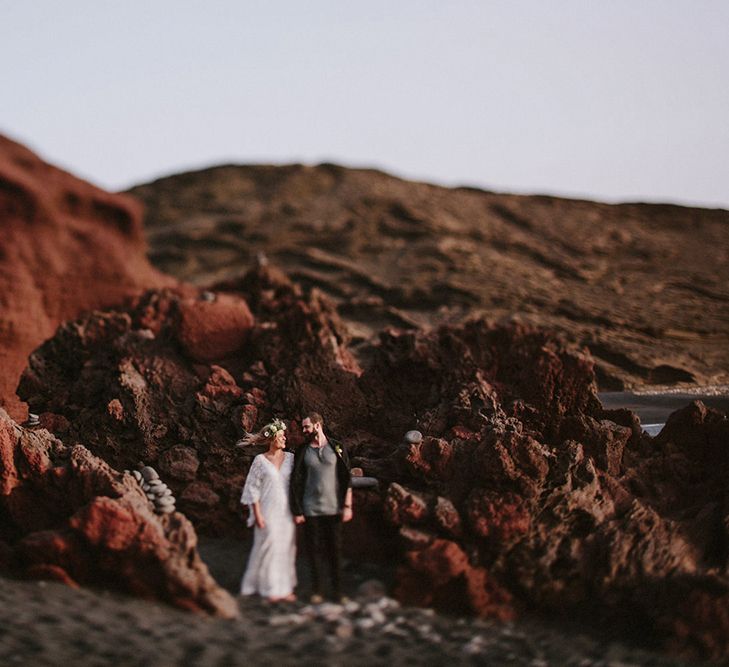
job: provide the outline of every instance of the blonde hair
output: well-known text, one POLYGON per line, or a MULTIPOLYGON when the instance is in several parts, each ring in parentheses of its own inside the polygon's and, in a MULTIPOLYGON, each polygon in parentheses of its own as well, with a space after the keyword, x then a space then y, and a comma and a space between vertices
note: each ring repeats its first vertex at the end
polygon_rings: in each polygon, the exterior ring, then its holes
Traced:
POLYGON ((255 433, 246 433, 236 444, 237 447, 243 447, 266 444, 270 444, 276 436, 278 432, 285 432, 286 426, 284 422, 280 419, 276 418, 271 422, 255 433))

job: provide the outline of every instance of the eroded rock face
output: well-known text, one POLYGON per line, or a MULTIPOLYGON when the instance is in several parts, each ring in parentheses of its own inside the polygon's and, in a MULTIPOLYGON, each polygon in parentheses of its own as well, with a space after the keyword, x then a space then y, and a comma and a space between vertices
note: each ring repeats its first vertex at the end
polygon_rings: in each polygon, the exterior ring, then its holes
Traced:
POLYGON ((15 392, 20 375, 32 350, 52 335, 58 324, 86 310, 110 306, 143 289, 173 284, 177 282, 153 269, 146 259, 139 203, 130 197, 106 192, 46 163, 26 148, 0 135, 0 342, 0 403, 17 419, 25 419, 25 408, 17 399, 15 392))
POLYGON ((18 426, 0 409, 0 522, 3 538, 0 562, 3 571, 21 577, 57 580, 70 585, 91 585, 163 601, 182 608, 225 617, 237 616, 237 607, 232 597, 215 583, 196 551, 197 537, 191 523, 179 513, 157 516, 149 506, 146 496, 131 475, 117 472, 81 445, 69 447, 44 429, 28 430, 18 426))
MULTIPOLYGON (((248 304, 254 320, 239 344, 206 361, 180 344, 180 304, 193 296, 175 291, 150 291, 128 309, 97 313, 65 326, 33 354, 19 390, 44 423, 53 424, 120 469, 142 460, 167 471, 181 510, 204 530, 230 536, 242 530, 237 500, 253 453, 232 447, 240 435, 277 416, 296 420, 312 408, 325 416, 327 431, 343 440, 364 475, 378 477, 380 492, 355 493, 355 526, 347 530, 349 555, 374 554, 399 559, 397 593, 403 600, 506 619, 523 609, 578 616, 626 633, 637 630, 646 641, 674 643, 705 657, 725 655, 729 629, 719 612, 707 630, 704 618, 727 603, 727 421, 698 403, 673 417, 660 437, 650 439, 629 411, 604 411, 598 400, 591 356, 542 331, 519 323, 494 327, 481 320, 425 332, 385 331, 358 364, 348 347, 348 336, 332 305, 315 291, 306 293, 270 267, 260 267, 241 279, 216 289, 248 304), (421 431, 422 439, 402 441, 411 428, 421 431), (686 592, 678 606, 674 588, 686 592)), ((296 421, 286 433, 293 448, 302 441, 296 421)))
POLYGON ((380 416, 380 440, 394 442, 394 429, 416 426, 427 435, 417 444, 384 445, 373 440, 356 447, 354 459, 366 474, 376 474, 384 488, 384 519, 398 528, 404 561, 400 571, 398 594, 404 599, 451 608, 464 604, 475 612, 506 618, 522 605, 556 614, 579 614, 628 634, 640 629, 642 640, 674 644, 703 656, 726 656, 729 629, 721 606, 727 604, 727 467, 729 423, 724 415, 696 403, 673 415, 661 435, 654 439, 642 434, 635 417, 625 411, 605 411, 596 399, 591 359, 540 332, 519 326, 493 329, 476 322, 431 333, 387 333, 360 382, 380 416), (441 497, 449 502, 448 522, 437 510, 441 497), (480 596, 469 595, 475 577, 483 581, 480 596), (681 606, 673 589, 692 592, 681 606), (675 613, 677 605, 685 610, 680 620, 675 613))

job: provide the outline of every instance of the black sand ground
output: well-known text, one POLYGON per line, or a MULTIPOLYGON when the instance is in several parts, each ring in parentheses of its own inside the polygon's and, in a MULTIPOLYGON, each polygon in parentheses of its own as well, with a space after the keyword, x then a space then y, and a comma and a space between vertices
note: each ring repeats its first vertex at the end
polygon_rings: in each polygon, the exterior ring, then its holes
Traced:
POLYGON ((238 620, 215 620, 140 600, 86 590, 76 590, 55 583, 0 580, 0 665, 128 665, 132 666, 203 665, 227 666, 244 665, 423 665, 462 664, 597 667, 637 665, 682 665, 689 664, 579 634, 565 634, 538 624, 499 625, 482 621, 442 617, 427 610, 399 608, 387 598, 354 601, 347 606, 290 604, 273 606, 254 599, 241 600, 242 617, 238 620))

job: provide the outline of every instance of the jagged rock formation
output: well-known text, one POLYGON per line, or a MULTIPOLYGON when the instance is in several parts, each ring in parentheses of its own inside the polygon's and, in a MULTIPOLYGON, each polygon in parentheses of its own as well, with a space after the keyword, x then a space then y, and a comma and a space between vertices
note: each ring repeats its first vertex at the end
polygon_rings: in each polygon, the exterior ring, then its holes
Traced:
MULTIPOLYGON (((67 437, 84 441, 94 452, 120 471, 142 460, 159 469, 176 497, 179 509, 210 533, 242 534, 239 497, 253 452, 233 447, 242 434, 276 415, 300 414, 315 390, 322 404, 328 403, 329 391, 355 398, 356 363, 346 348, 347 336, 330 304, 313 294, 305 299, 300 290, 273 269, 262 268, 249 274, 237 293, 193 296, 181 289, 149 292, 132 303, 131 309, 97 313, 60 327, 55 337, 32 354, 18 391, 33 411, 43 413, 40 421, 67 437), (202 361, 198 345, 190 346, 189 340, 205 341, 207 364, 202 361), (211 319, 218 324, 217 335, 208 336, 211 319), (199 308, 206 317, 192 314, 199 308)), ((334 408, 349 419, 361 413, 361 403, 334 408)), ((296 441, 296 430, 289 434, 296 441)))
MULTIPOLYGON (((128 308, 91 315, 66 325, 32 355, 19 392, 46 425, 73 440, 79 438, 118 469, 143 460, 165 471, 182 510, 203 529, 229 535, 241 530, 237 499, 252 455, 233 446, 240 434, 276 416, 296 418, 313 408, 325 415, 328 430, 344 440, 356 465, 379 479, 381 492, 370 489, 356 494, 357 540, 350 554, 396 556, 401 562, 396 592, 402 600, 507 619, 528 610, 590 619, 624 633, 638 632, 644 642, 670 643, 703 656, 727 656, 729 631, 727 583, 728 506, 725 486, 729 421, 698 403, 673 417, 658 439, 642 434, 637 416, 626 410, 604 410, 597 398, 593 359, 586 353, 541 330, 520 323, 494 327, 482 320, 426 331, 387 330, 354 360, 346 330, 329 301, 315 290, 306 293, 274 269, 262 265, 239 280, 218 285, 212 296, 169 290, 148 292, 128 308), (231 318, 231 343, 204 362, 181 338, 183 309, 238 299, 245 319, 231 318), (404 433, 417 428, 425 437, 402 443, 404 433)), ((287 432, 294 447, 300 440, 295 422, 287 432)))
POLYGON ((238 608, 232 597, 215 583, 196 551, 197 538, 191 523, 179 513, 155 515, 143 491, 131 475, 117 472, 81 445, 68 446, 44 429, 23 429, 10 419, 5 410, 0 411, 0 570, 20 577, 57 580, 71 585, 90 585, 163 601, 182 608, 227 617, 237 616, 238 608))
POLYGON ((130 190, 148 206, 145 222, 150 240, 150 256, 155 265, 180 278, 204 285, 241 275, 262 251, 303 285, 317 287, 333 299, 357 338, 368 338, 386 325, 405 327, 440 324, 483 313, 493 321, 516 314, 524 321, 557 331, 592 351, 601 389, 673 384, 729 384, 729 211, 642 204, 611 205, 553 197, 504 195, 467 188, 446 188, 401 180, 380 172, 334 166, 227 166, 167 177, 130 190))
POLYGON ((57 325, 85 310, 113 305, 141 289, 174 284, 174 280, 159 273, 146 260, 141 221, 141 205, 131 197, 109 193, 46 163, 26 148, 0 135, 0 369, 0 403, 17 419, 25 419, 25 408, 17 400, 15 392, 20 375, 32 350, 52 335, 57 325))

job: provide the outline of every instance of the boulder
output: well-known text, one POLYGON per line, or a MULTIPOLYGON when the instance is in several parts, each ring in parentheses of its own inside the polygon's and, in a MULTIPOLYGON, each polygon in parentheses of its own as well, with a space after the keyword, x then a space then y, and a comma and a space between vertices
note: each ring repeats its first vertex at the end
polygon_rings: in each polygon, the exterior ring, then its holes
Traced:
POLYGON ((209 362, 224 358, 234 353, 242 347, 254 323, 253 316, 245 300, 231 295, 222 294, 217 296, 213 295, 214 300, 194 299, 184 299, 179 302, 180 322, 177 331, 178 340, 190 359, 201 362, 209 362))
POLYGON ((195 530, 188 520, 179 513, 156 515, 149 506, 147 499, 132 475, 117 472, 81 445, 67 446, 44 429, 27 431, 17 425, 0 409, 0 528, 8 540, 5 556, 0 560, 4 573, 26 578, 46 578, 74 585, 92 585, 169 603, 178 607, 224 617, 235 617, 238 612, 234 599, 216 584, 198 554, 195 530))

